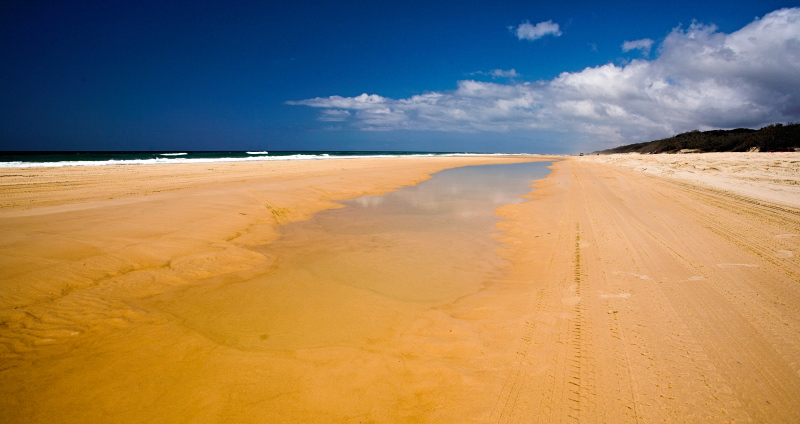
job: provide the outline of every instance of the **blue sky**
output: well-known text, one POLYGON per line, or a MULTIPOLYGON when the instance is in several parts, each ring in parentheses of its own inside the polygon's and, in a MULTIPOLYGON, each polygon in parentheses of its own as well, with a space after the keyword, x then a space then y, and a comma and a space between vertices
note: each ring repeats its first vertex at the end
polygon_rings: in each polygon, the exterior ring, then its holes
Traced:
POLYGON ((407 150, 571 153, 660 138, 693 129, 730 128, 800 120, 800 12, 792 2, 763 0, 756 2, 719 1, 637 2, 375 2, 131 2, 9 2, 0 7, 0 149, 9 150, 407 150))

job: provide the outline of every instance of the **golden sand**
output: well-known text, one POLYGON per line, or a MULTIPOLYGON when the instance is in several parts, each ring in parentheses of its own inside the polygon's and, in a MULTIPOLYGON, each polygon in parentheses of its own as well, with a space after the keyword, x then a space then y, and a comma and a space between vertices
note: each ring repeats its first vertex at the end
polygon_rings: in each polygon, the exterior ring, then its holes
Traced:
MULTIPOLYGON (((2 362, 0 369, 0 414, 5 422, 109 420, 113 421, 250 420, 254 421, 337 418, 364 407, 356 396, 339 386, 351 384, 356 387, 386 376, 380 372, 365 372, 371 355, 363 355, 367 338, 384 340, 422 311, 463 292, 446 290, 431 302, 404 302, 356 288, 324 282, 315 286, 297 265, 292 286, 264 289, 255 278, 270 271, 276 256, 260 248, 276 241, 283 224, 306 220, 319 210, 340 207, 332 201, 391 190, 427 179, 431 173, 453 166, 529 161, 537 158, 438 157, 434 158, 358 159, 310 161, 3 170, 0 218, 0 306, 2 362), (297 322, 299 308, 305 308, 305 322, 297 322), (369 310, 384 312, 380 321, 369 310), (363 369, 361 380, 349 378, 363 369)), ((310 245, 294 259, 296 264, 319 246, 310 245)), ((479 289, 481 281, 471 281, 472 292, 479 289)))
MULTIPOLYGON (((0 419, 4 422, 795 422, 800 421, 800 259, 800 211, 788 202, 769 201, 699 183, 592 160, 558 161, 528 202, 500 207, 501 255, 510 262, 494 273, 472 272, 476 281, 428 293, 424 299, 404 299, 404 295, 333 284, 311 283, 301 257, 280 263, 294 285, 266 288, 257 277, 275 265, 282 242, 303 246, 301 230, 277 241, 281 224, 302 221, 340 199, 383 192, 420 181, 439 169, 470 164, 525 160, 518 158, 400 158, 271 163, 0 170, 0 323, 0 419), (273 332, 283 324, 292 332, 273 332)), ((424 238, 420 250, 427 258, 448 249, 424 238)), ((401 240, 398 245, 413 254, 415 244, 401 240)))

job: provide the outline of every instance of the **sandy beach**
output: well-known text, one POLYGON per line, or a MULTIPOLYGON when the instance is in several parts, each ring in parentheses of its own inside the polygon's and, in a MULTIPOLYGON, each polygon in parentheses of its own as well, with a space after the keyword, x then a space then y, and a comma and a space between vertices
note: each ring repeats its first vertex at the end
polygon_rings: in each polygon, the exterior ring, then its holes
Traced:
POLYGON ((796 153, 779 152, 771 153, 724 153, 643 155, 637 154, 620 154, 596 156, 586 156, 581 160, 602 163, 608 163, 625 167, 650 174, 671 178, 739 194, 744 196, 792 206, 796 208, 800 206, 800 156, 796 153))
MULTIPOLYGON (((800 422, 800 227, 799 154, 756 154, 622 155, 591 157, 439 157, 129 166, 0 169, 0 422, 545 422, 800 422), (476 263, 459 264, 458 292, 432 292, 422 298, 384 288, 311 284, 320 277, 279 253, 290 246, 320 256, 305 240, 302 226, 319 212, 342 207, 336 201, 383 193, 422 182, 438 171, 455 166, 554 160, 550 176, 536 182, 526 202, 498 207, 496 267, 483 272, 476 263), (261 277, 287 271, 287 285, 265 289, 261 277), (303 328, 301 336, 278 338, 272 327, 303 328), (300 323, 280 321, 283 316, 299 317, 300 323)), ((405 250, 380 260, 406 263, 419 254, 433 264, 456 246, 436 247, 434 238, 409 240, 380 235, 405 250)), ((321 273, 345 279, 364 270, 332 267, 321 273)), ((420 267, 423 278, 436 270, 420 267)))

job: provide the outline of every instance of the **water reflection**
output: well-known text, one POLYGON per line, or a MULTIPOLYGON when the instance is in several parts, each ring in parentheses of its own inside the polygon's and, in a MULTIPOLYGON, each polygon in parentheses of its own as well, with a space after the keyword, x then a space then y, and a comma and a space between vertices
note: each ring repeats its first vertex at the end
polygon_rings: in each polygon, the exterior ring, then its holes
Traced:
POLYGON ((339 346, 360 347, 390 338, 421 313, 433 307, 448 304, 465 295, 478 291, 503 265, 495 250, 500 244, 491 234, 498 219, 494 214, 496 206, 523 201, 531 181, 546 177, 548 162, 454 168, 437 173, 430 180, 383 195, 362 197, 344 202, 345 207, 321 212, 310 220, 281 227, 282 237, 258 250, 276 261, 246 281, 229 281, 222 277, 217 285, 209 283, 182 292, 180 296, 160 304, 189 326, 222 344, 242 349, 291 351, 297 349, 339 346))
POLYGON ((547 167, 550 163, 535 162, 511 164, 472 166, 449 169, 439 172, 431 179, 414 186, 403 188, 397 191, 375 196, 367 196, 343 202, 345 204, 362 207, 371 207, 383 204, 392 203, 405 206, 410 209, 448 211, 460 209, 473 209, 482 204, 492 208, 500 205, 522 202, 520 196, 530 191, 530 181, 546 177, 548 171, 547 167))
POLYGON ((334 219, 338 221, 330 230, 334 232, 363 232, 364 227, 375 230, 379 223, 385 231, 398 230, 400 226, 408 230, 422 231, 441 230, 447 227, 460 227, 464 229, 485 230, 496 222, 494 211, 499 206, 525 201, 521 196, 531 191, 531 181, 543 178, 549 173, 546 162, 474 166, 450 169, 439 172, 431 179, 416 185, 385 194, 362 197, 342 202, 347 208, 325 212, 319 216, 320 222, 334 219), (339 221, 339 216, 348 218, 339 221))

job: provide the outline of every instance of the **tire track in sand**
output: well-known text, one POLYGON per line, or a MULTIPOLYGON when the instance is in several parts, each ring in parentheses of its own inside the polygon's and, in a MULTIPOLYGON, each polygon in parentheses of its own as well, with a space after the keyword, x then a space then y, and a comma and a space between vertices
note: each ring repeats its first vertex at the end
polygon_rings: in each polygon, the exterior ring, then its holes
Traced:
POLYGON ((795 238, 773 236, 798 233, 796 214, 783 208, 763 207, 756 202, 714 197, 719 193, 699 193, 658 177, 645 177, 623 169, 562 161, 543 189, 547 195, 517 207, 522 215, 556 214, 559 219, 532 219, 515 222, 529 234, 556 233, 548 239, 523 240, 514 259, 516 281, 530 281, 536 297, 524 318, 529 327, 521 327, 517 345, 526 347, 524 360, 509 368, 491 422, 796 422, 800 396, 796 366, 800 361, 800 351, 794 346, 800 338, 800 316, 792 299, 799 295, 792 280, 798 256, 763 259, 773 252, 792 250, 795 238), (540 263, 528 250, 551 258, 539 270, 524 263, 540 263), (718 267, 718 263, 750 263, 758 267, 718 267))

